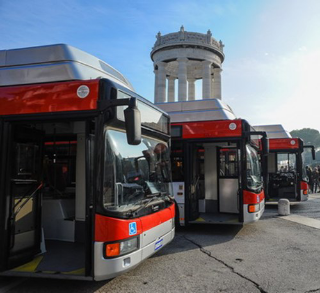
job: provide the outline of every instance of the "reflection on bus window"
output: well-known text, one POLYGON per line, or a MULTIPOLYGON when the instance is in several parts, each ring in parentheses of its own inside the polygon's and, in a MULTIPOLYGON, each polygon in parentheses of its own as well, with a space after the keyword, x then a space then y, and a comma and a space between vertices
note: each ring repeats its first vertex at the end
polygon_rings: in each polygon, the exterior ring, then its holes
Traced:
POLYGON ((263 186, 261 168, 260 163, 257 151, 252 147, 250 145, 246 145, 247 166, 247 185, 248 189, 259 192, 263 186))
POLYGON ((128 145, 125 133, 111 129, 106 131, 105 138, 105 157, 104 180, 103 204, 106 209, 116 211, 125 211, 129 209, 135 209, 142 205, 144 199, 155 197, 161 198, 167 196, 169 192, 171 177, 169 150, 165 142, 147 137, 142 137, 142 142, 138 145, 128 145))
POLYGON ((221 149, 220 152, 220 177, 238 177, 238 150, 236 149, 221 149))

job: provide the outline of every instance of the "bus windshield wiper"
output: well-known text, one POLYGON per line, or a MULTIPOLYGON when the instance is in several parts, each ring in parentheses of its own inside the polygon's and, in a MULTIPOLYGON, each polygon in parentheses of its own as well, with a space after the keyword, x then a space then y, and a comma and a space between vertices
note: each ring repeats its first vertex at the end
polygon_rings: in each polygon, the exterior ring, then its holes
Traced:
POLYGON ((168 193, 164 192, 158 191, 160 192, 150 193, 152 194, 147 194, 146 197, 149 198, 159 197, 167 194, 168 193))
POLYGON ((160 195, 157 194, 157 195, 149 199, 141 206, 135 210, 132 210, 128 211, 127 216, 130 217, 134 217, 132 216, 137 215, 138 212, 145 208, 153 201, 154 201, 158 200, 160 195))

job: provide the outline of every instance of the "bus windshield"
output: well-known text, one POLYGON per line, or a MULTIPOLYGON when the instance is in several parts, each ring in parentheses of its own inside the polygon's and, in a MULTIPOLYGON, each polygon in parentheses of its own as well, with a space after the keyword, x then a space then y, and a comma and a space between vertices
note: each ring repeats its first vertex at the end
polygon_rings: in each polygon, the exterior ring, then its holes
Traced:
POLYGON ((166 142, 153 138, 142 136, 142 142, 138 145, 128 145, 126 135, 124 132, 112 129, 107 129, 105 133, 105 154, 104 177, 103 204, 105 209, 111 211, 122 212, 135 211, 140 210, 148 204, 168 200, 171 179, 170 164, 170 155, 168 146, 166 142))
POLYGON ((247 159, 247 188, 254 191, 258 191, 258 193, 261 189, 263 184, 262 180, 261 169, 258 154, 256 150, 252 147, 250 145, 246 145, 247 159))
POLYGON ((292 153, 278 153, 277 156, 277 171, 280 173, 296 172, 296 154, 292 153))

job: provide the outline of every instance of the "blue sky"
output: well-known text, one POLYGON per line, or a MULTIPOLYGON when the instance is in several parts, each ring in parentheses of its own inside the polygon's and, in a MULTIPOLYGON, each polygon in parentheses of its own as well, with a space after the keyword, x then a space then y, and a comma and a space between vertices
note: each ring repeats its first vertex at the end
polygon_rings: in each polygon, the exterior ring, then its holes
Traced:
POLYGON ((186 1, 170 0, 155 1, 95 0, 88 1, 80 0, 57 1, 47 0, 0 0, 0 50, 58 43, 67 43, 94 55, 105 61, 117 69, 129 79, 138 93, 153 101, 154 83, 153 64, 149 56, 158 30, 163 34, 179 31, 181 24, 188 31, 206 33, 209 28, 214 37, 225 44, 224 52, 226 57, 223 64, 222 81, 222 100, 232 107, 237 116, 248 120, 252 125, 281 123, 289 131, 306 127, 314 128, 320 130, 320 80, 319 76, 320 64, 320 0, 220 0, 186 1))

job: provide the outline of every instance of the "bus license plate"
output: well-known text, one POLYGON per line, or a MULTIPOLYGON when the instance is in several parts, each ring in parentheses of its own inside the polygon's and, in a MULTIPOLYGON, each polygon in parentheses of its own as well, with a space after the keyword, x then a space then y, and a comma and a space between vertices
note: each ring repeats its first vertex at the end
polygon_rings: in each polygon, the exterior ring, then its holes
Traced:
POLYGON ((163 246, 163 239, 159 239, 161 240, 156 241, 155 246, 155 251, 159 249, 163 246))

